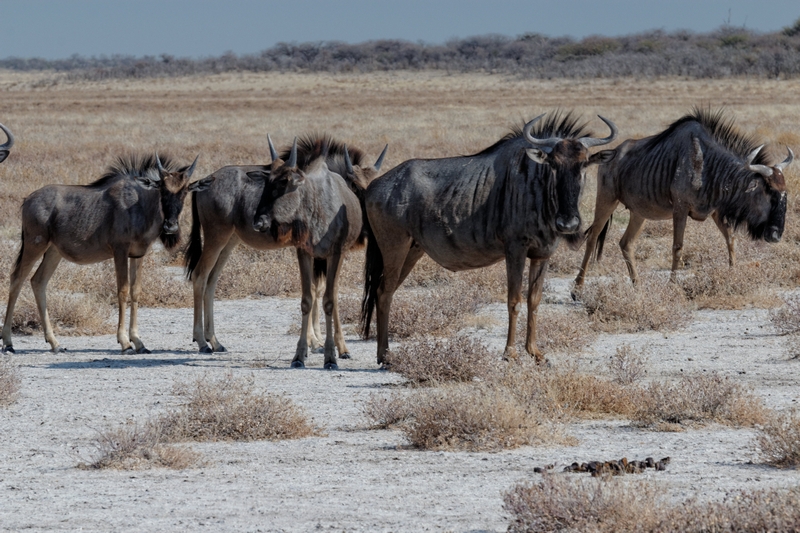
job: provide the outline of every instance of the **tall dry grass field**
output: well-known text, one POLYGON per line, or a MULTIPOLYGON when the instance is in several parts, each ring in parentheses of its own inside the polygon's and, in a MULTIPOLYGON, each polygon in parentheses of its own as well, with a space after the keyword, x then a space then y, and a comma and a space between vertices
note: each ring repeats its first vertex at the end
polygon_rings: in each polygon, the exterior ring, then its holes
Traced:
MULTIPOLYGON (((296 134, 324 130, 375 157, 389 143, 385 169, 413 157, 431 158, 473 153, 492 144, 514 125, 556 107, 582 112, 599 135, 606 132, 596 113, 613 119, 620 129, 620 140, 654 134, 697 105, 726 106, 744 131, 757 133, 767 140, 776 160, 783 160, 786 144, 800 154, 800 81, 730 80, 523 80, 501 75, 393 72, 364 74, 229 74, 180 78, 94 82, 55 82, 51 74, 0 72, 0 119, 18 138, 10 158, 0 166, 0 236, 5 254, 0 299, 7 293, 7 272, 18 248, 20 203, 31 191, 50 183, 84 184, 98 178, 116 156, 132 151, 169 153, 186 164, 199 154, 198 178, 224 165, 268 163, 267 132, 280 146, 289 143, 296 134)), ((800 187, 800 164, 794 164, 786 174, 791 192, 787 229, 780 244, 749 243, 740 235, 737 258, 747 267, 748 277, 764 287, 789 285, 800 279, 796 245, 800 238, 796 192, 800 187)), ((222 296, 239 297, 248 294, 297 293, 292 254, 271 261, 240 249, 221 281, 222 296), (253 262, 264 268, 247 268, 253 262)), ((69 272, 52 281, 52 293, 86 293, 107 304, 109 317, 113 307, 113 281, 108 267, 62 267, 69 272)), ((189 288, 181 296, 177 270, 179 256, 169 256, 156 244, 158 255, 144 274, 152 290, 168 297, 145 297, 147 305, 189 305, 189 288)), ((684 251, 689 264, 725 265, 724 240, 710 221, 703 223, 689 222, 684 251)), ((648 223, 637 248, 642 272, 669 267, 671 240, 669 222, 648 223)), ((620 209, 610 232, 603 263, 593 266, 589 276, 626 273, 617 245, 628 215, 620 209)), ((553 259, 552 270, 563 276, 574 276, 582 254, 562 248, 553 259)), ((341 292, 356 295, 360 284, 360 266, 348 266, 341 292)), ((592 221, 594 185, 591 178, 583 201, 584 225, 592 221)), ((422 273, 447 282, 433 267, 422 273)), ((81 331, 104 329, 94 320, 81 331)), ((748 293, 736 299, 736 306, 748 304, 748 293)), ((359 263, 362 253, 356 252, 349 261, 359 263)))

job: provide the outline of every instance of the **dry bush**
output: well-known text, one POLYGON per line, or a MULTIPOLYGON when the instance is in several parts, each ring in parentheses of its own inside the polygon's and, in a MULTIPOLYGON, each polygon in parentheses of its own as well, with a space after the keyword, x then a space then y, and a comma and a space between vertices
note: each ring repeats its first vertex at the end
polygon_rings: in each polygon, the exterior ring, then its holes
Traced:
POLYGON ((412 445, 419 448, 431 450, 454 450, 475 451, 508 449, 535 443, 552 442, 560 437, 560 432, 556 430, 547 418, 533 407, 522 404, 505 388, 482 383, 449 385, 421 391, 408 400, 413 402, 413 413, 401 428, 412 445))
POLYGON ((714 264, 705 264, 692 268, 692 274, 680 278, 679 284, 689 300, 695 302, 698 308, 723 309, 740 309, 746 306, 767 307, 774 306, 778 300, 774 291, 769 286, 765 286, 768 278, 765 274, 760 262, 755 261, 743 264, 738 264, 732 268, 726 265, 714 264))
POLYGON ((410 418, 413 414, 413 402, 409 401, 407 395, 398 393, 393 393, 389 395, 372 394, 369 398, 363 405, 363 413, 370 422, 370 426, 377 429, 385 429, 399 424, 410 418))
MULTIPOLYGON (((112 308, 91 295, 79 293, 66 293, 61 290, 47 290, 47 308, 51 323, 56 335, 96 335, 110 332, 112 308)), ((12 322, 12 330, 21 334, 29 334, 42 331, 39 313, 32 294, 28 294, 23 291, 17 301, 12 322)))
POLYGON ((489 376, 497 358, 480 342, 463 335, 441 339, 415 338, 407 340, 387 354, 387 362, 391 371, 395 372, 416 383, 432 382, 436 383, 451 382, 469 382, 476 378, 484 378, 489 376))
POLYGON ((162 416, 159 420, 165 436, 172 441, 188 440, 203 441, 236 440, 254 440, 265 439, 272 440, 300 438, 317 434, 316 430, 309 423, 302 409, 283 396, 272 394, 259 394, 254 391, 252 381, 235 378, 229 374, 218 380, 203 378, 192 384, 183 384, 176 387, 176 394, 188 400, 181 407, 162 416))
POLYGON ((783 297, 784 305, 770 313, 770 318, 773 325, 779 334, 788 335, 800 333, 800 295, 795 294, 783 297))
POLYGON ((731 492, 721 502, 701 502, 694 498, 672 503, 661 486, 649 482, 619 478, 577 478, 551 474, 545 476, 540 482, 519 484, 504 495, 504 509, 513 515, 508 531, 514 533, 529 533, 559 531, 578 531, 590 533, 689 533, 726 532, 734 533, 796 531, 800 529, 800 488, 731 492))
POLYGON ((10 362, 6 357, 0 356, 0 406, 6 406, 12 404, 17 399, 20 388, 21 381, 17 367, 10 362))
POLYGON ((684 294, 677 285, 652 275, 642 275, 636 287, 626 278, 616 276, 609 280, 589 280, 579 293, 579 297, 586 307, 588 314, 596 328, 605 331, 617 331, 634 332, 650 330, 673 330, 686 324, 692 316, 684 294))
POLYGON ((626 344, 622 344, 616 348, 615 354, 611 356, 608 366, 610 372, 615 382, 624 385, 630 385, 640 380, 646 373, 646 368, 648 360, 647 356, 634 350, 633 346, 626 344))
MULTIPOLYGON (((572 354, 579 353, 596 339, 597 334, 592 328, 592 324, 585 309, 569 310, 553 309, 538 313, 536 330, 537 338, 537 346, 544 352, 568 353, 572 354)), ((519 315, 516 334, 520 343, 525 342, 527 331, 527 312, 519 315)), ((517 347, 521 353, 524 349, 521 344, 517 347)))
POLYGON ((713 373, 688 375, 673 383, 651 382, 644 390, 637 403, 632 419, 637 425, 669 428, 676 424, 716 422, 736 426, 751 426, 762 423, 765 419, 767 411, 762 401, 743 385, 726 377, 713 373))
POLYGON ((216 297, 220 299, 229 299, 242 298, 250 296, 280 296, 299 293, 301 289, 300 284, 300 274, 294 247, 268 251, 260 251, 241 245, 230 255, 217 284, 216 297))
POLYGON ((98 435, 93 442, 95 449, 95 458, 88 464, 83 463, 79 464, 79 468, 101 469, 107 468, 129 470, 144 469, 158 467, 177 469, 183 469, 202 464, 201 455, 185 447, 172 445, 167 443, 168 439, 163 430, 164 428, 158 423, 149 422, 142 427, 133 426, 105 432, 98 435))
POLYGON ((627 416, 633 412, 640 393, 640 389, 625 387, 604 378, 579 372, 576 364, 572 363, 544 368, 531 362, 521 360, 507 366, 495 379, 511 391, 522 405, 533 405, 539 411, 554 419, 576 416, 591 417, 602 415, 616 415, 627 416))
POLYGON ((762 458, 767 463, 781 467, 800 467, 800 413, 794 411, 789 413, 775 415, 768 417, 766 421, 759 429, 756 441, 762 458))

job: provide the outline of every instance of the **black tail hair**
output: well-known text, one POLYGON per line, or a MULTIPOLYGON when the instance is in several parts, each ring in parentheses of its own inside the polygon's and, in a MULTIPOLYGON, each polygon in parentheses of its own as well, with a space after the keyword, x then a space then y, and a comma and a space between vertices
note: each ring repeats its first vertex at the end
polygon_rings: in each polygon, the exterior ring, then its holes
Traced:
POLYGON ((384 266, 382 254, 368 222, 365 216, 365 222, 364 231, 367 236, 367 244, 365 257, 364 276, 364 290, 362 303, 361 322, 362 335, 364 339, 369 338, 371 321, 377 300, 377 292, 383 280, 384 266))
POLYGON ((608 230, 612 222, 613 218, 613 213, 606 223, 598 236, 598 238, 595 249, 596 261, 600 261, 602 257, 603 248, 605 239, 607 235, 608 230))
POLYGON ((190 238, 185 253, 186 278, 191 279, 193 273, 199 262, 202 252, 201 230, 197 206, 196 192, 191 192, 191 216, 192 218, 190 238))

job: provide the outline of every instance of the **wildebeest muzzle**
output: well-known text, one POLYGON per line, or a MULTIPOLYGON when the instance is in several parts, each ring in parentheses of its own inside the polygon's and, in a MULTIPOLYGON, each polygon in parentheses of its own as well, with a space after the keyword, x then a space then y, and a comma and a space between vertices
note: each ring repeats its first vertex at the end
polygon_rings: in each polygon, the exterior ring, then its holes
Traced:
POLYGON ((178 233, 179 229, 179 225, 177 220, 165 220, 162 226, 163 233, 168 234, 174 234, 178 233))
POLYGON ((556 229, 561 233, 569 234, 578 231, 580 224, 580 218, 576 216, 563 216, 559 215, 556 219, 556 229))
POLYGON ((271 222, 268 216, 264 214, 265 215, 256 216, 253 225, 254 230, 260 232, 265 232, 269 230, 271 226, 271 222))

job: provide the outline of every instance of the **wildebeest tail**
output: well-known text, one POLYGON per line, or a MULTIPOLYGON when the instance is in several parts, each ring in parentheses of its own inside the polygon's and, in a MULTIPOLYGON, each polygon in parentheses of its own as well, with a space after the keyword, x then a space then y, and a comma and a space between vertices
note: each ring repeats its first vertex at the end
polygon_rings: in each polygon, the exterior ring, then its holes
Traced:
POLYGON ((596 261, 600 261, 602 257, 603 248, 605 239, 607 235, 608 230, 611 224, 613 219, 613 214, 608 220, 601 231, 598 237, 595 250, 596 261))
POLYGON ((313 266, 314 278, 317 281, 326 277, 327 267, 327 259, 323 258, 315 258, 313 262, 313 266))
POLYGON ((365 229, 367 236, 367 242, 364 272, 364 291, 362 303, 361 323, 363 339, 367 339, 369 336, 372 317, 376 305, 377 297, 377 292, 383 278, 383 273, 384 267, 382 254, 374 236, 371 231, 368 221, 365 221, 365 229))
POLYGON ((202 252, 202 248, 201 231, 197 205, 196 192, 191 192, 191 211, 192 223, 190 237, 185 253, 185 257, 186 275, 187 279, 191 279, 194 270, 199 262, 202 252))

